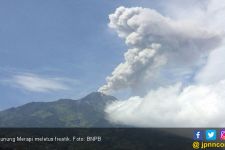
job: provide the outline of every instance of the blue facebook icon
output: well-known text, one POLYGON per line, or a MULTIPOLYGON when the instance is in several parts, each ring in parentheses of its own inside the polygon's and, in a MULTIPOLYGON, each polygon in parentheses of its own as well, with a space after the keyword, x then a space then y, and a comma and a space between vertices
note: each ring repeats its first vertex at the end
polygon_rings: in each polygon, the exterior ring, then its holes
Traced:
POLYGON ((201 130, 198 130, 194 131, 194 140, 203 140, 203 132, 201 130))

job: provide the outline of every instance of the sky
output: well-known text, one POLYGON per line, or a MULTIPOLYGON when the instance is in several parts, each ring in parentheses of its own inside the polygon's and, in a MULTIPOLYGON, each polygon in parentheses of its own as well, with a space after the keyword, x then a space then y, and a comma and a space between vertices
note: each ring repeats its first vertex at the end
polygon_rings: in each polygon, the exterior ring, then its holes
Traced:
POLYGON ((141 127, 194 127, 225 126, 223 118, 225 113, 224 104, 225 106, 225 72, 223 68, 225 64, 225 45, 224 41, 225 35, 225 11, 225 0, 106 0, 75 0, 44 0, 36 1, 32 0, 12 1, 2 0, 0 4, 0 110, 21 105, 33 101, 52 101, 62 98, 78 99, 93 91, 98 91, 118 97, 120 100, 108 105, 105 109, 106 115, 108 120, 115 123, 141 127))
MULTIPOLYGON (((146 1, 139 1, 138 3, 134 0, 129 1, 81 0, 69 0, 65 1, 59 0, 30 0, 12 1, 2 0, 0 3, 0 110, 20 105, 34 101, 53 101, 62 98, 70 98, 77 99, 93 91, 97 91, 100 86, 104 84, 105 78, 123 58, 123 53, 126 49, 126 45, 108 27, 109 20, 108 15, 121 5, 129 7, 133 6, 150 5, 153 3, 146 1)), ((158 5, 153 6, 158 8, 158 5)))

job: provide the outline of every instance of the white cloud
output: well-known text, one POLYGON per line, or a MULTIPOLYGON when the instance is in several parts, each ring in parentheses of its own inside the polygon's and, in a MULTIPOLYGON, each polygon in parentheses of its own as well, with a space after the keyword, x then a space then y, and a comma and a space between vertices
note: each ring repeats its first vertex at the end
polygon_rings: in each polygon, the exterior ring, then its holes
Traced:
POLYGON ((44 77, 34 74, 29 73, 25 73, 25 74, 16 75, 11 78, 13 79, 8 80, 10 84, 17 87, 28 91, 35 92, 48 92, 55 91, 68 90, 69 88, 68 84, 67 83, 68 81, 63 78, 54 78, 44 77))
POLYGON ((225 46, 224 46, 217 49, 210 54, 208 60, 206 64, 195 77, 195 81, 202 84, 212 84, 221 80, 225 79, 225 71, 222 69, 220 69, 224 67, 222 66, 225 66, 225 46))
POLYGON ((224 107, 225 103, 224 99, 225 97, 225 80, 216 83, 211 85, 206 86, 200 85, 193 85, 186 87, 183 89, 181 88, 181 84, 173 85, 168 87, 162 88, 155 90, 151 90, 146 96, 142 97, 137 97, 139 96, 129 98, 128 100, 116 102, 110 105, 106 108, 106 112, 110 121, 116 123, 141 127, 208 127, 213 126, 224 127, 225 121, 222 119, 225 113, 224 107))
POLYGON ((187 9, 178 9, 180 4, 174 3, 178 0, 173 0, 172 3, 165 3, 168 7, 166 12, 174 11, 165 17, 153 10, 145 8, 126 8, 122 7, 118 8, 114 14, 110 15, 110 27, 117 31, 118 35, 125 40, 126 44, 131 47, 125 55, 125 62, 121 63, 107 79, 107 84, 99 89, 104 92, 110 92, 126 88, 141 87, 146 87, 147 94, 144 96, 139 93, 135 96, 123 101, 119 101, 107 106, 106 111, 108 118, 111 122, 134 126, 145 127, 224 127, 225 121, 222 119, 225 114, 225 110, 223 107, 225 104, 225 71, 223 67, 225 64, 225 59, 224 31, 225 21, 223 20, 225 12, 225 3, 221 0, 209 0, 203 3, 203 1, 197 3, 197 0, 191 0, 189 5, 183 5, 187 9), (139 53, 148 48, 155 53, 144 62, 137 66, 140 62, 139 53), (153 63, 154 59, 159 60, 165 60, 156 69, 151 67, 159 63, 153 63), (161 46, 153 49, 152 44, 160 45, 161 46), (136 53, 131 53, 132 49, 138 49, 136 53), (187 81, 182 80, 188 76, 187 81), (198 4, 190 8, 194 3, 198 4), (128 54, 130 59, 126 59, 128 54), (151 85, 156 82, 156 86, 151 85), (155 58, 161 56, 161 59, 155 58))

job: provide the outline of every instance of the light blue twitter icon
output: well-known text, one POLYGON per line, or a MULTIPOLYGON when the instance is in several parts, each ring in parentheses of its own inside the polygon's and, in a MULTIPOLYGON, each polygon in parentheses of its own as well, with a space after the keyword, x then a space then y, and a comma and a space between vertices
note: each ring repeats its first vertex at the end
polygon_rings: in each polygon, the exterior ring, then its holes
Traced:
POLYGON ((216 140, 216 130, 212 129, 208 130, 206 130, 206 140, 210 141, 215 140, 216 140))

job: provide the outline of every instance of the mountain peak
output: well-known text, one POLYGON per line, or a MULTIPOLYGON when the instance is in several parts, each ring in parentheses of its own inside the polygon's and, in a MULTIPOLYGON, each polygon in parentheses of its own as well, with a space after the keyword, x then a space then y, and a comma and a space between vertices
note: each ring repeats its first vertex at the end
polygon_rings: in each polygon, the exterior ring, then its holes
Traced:
POLYGON ((98 97, 109 96, 101 92, 91 92, 91 93, 86 96, 100 96, 98 97))
POLYGON ((98 127, 111 126, 111 123, 106 120, 105 115, 105 109, 106 105, 118 99, 115 98, 115 97, 104 94, 100 92, 93 92, 82 98, 77 100, 67 99, 62 99, 57 101, 51 102, 41 102, 29 103, 16 108, 6 110, 0 112, 0 127, 98 127))
POLYGON ((84 101, 98 101, 96 100, 101 101, 113 101, 118 100, 114 97, 109 95, 107 95, 101 92, 93 92, 89 94, 83 98, 81 99, 84 101))

